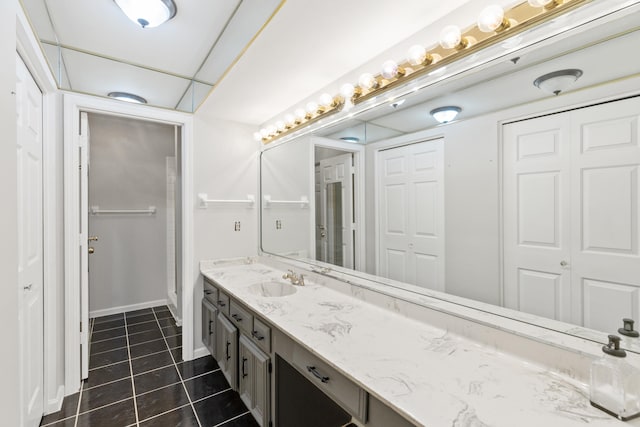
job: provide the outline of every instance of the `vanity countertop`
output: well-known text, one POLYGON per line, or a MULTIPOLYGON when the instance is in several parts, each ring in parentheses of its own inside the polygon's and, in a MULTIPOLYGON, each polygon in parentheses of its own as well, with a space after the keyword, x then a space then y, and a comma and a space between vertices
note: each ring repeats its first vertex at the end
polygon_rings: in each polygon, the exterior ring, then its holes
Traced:
POLYGON ((282 279, 283 271, 257 262, 201 262, 201 273, 260 315, 298 343, 324 360, 367 391, 417 425, 440 426, 581 426, 587 424, 594 426, 640 426, 639 420, 624 423, 592 407, 589 402, 588 389, 583 384, 539 366, 498 351, 425 323, 417 321, 307 280, 305 287, 296 287, 296 293, 282 297, 264 297, 250 290, 252 284, 282 279))

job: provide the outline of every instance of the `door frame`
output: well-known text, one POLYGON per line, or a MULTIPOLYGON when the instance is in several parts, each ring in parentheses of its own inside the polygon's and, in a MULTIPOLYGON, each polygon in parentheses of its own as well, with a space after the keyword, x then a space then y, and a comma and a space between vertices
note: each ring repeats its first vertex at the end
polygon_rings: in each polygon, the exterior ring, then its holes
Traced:
POLYGON ((191 114, 157 108, 148 106, 127 104, 119 101, 64 92, 64 167, 65 281, 65 394, 69 395, 79 390, 81 382, 81 355, 78 350, 81 343, 81 333, 79 327, 81 316, 81 308, 79 304, 81 284, 79 265, 80 248, 78 242, 77 224, 80 218, 80 192, 77 184, 80 172, 79 167, 78 148, 80 141, 79 129, 80 123, 80 112, 95 113, 170 124, 182 127, 182 211, 182 257, 183 261, 182 276, 182 305, 183 331, 182 343, 184 360, 191 360, 194 356, 193 345, 194 341, 193 302, 194 277, 191 262, 193 255, 193 119, 191 114))
POLYGON ((43 100, 42 114, 43 150, 42 174, 43 182, 43 311, 44 354, 43 381, 44 414, 59 411, 64 395, 64 385, 59 377, 58 367, 62 344, 58 339, 58 319, 63 309, 58 303, 63 279, 61 269, 62 257, 58 249, 60 244, 59 225, 62 219, 58 211, 58 205, 61 195, 58 186, 58 180, 62 167, 58 158, 58 151, 62 128, 60 113, 60 97, 56 82, 22 7, 18 6, 16 10, 16 50, 42 92, 43 100))
MULTIPOLYGON (((356 232, 356 236, 354 240, 354 247, 356 251, 356 255, 354 258, 354 270, 364 272, 366 267, 366 238, 365 185, 365 146, 351 143, 338 141, 327 138, 314 136, 312 140, 313 149, 310 154, 310 164, 315 166, 315 147, 329 148, 351 153, 353 154, 354 179, 354 201, 356 232)), ((311 208, 312 223, 315 225, 311 229, 311 240, 313 243, 312 248, 314 252, 313 260, 315 257, 315 230, 316 226, 315 221, 315 198, 314 196, 311 208)), ((310 194, 315 194, 315 173, 312 173, 310 187, 311 191, 310 194)))

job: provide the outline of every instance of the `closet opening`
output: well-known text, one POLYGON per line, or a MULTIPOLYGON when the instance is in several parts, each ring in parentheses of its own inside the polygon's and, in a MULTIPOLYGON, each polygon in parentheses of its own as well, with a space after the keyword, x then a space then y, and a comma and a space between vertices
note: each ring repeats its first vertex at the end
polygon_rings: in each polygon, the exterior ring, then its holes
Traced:
POLYGON ((181 216, 181 127, 176 125, 97 113, 82 113, 86 116, 87 220, 88 311, 90 319, 157 306, 167 306, 180 325, 181 316, 181 275, 182 263, 180 246, 182 241, 181 216))

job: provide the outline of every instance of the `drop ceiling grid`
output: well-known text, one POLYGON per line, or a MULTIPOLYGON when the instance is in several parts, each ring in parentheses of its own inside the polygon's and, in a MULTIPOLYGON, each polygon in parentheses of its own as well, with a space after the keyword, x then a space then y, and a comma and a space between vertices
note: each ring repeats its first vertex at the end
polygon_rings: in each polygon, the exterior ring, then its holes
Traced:
POLYGON ((56 29, 60 43, 90 52, 135 64, 144 64, 144 66, 166 72, 190 77, 194 75, 240 0, 219 1, 199 0, 179 1, 178 12, 174 18, 166 24, 155 28, 141 29, 124 16, 114 1, 59 0, 53 1, 48 0, 52 20, 56 29))

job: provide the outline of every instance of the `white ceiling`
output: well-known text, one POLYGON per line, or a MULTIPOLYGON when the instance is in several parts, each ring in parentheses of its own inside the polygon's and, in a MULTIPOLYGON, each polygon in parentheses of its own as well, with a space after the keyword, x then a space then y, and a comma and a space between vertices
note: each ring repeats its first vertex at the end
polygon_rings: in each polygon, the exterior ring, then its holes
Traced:
MULTIPOLYGON (((57 65, 58 51, 50 43, 43 46, 65 88, 103 96, 110 91, 132 92, 147 98, 150 104, 190 111, 209 95, 198 111, 199 115, 246 123, 258 126, 295 107, 324 90, 337 94, 339 83, 354 80, 361 71, 375 72, 381 57, 401 59, 409 46, 417 42, 428 45, 435 43, 442 28, 447 24, 472 25, 479 11, 488 4, 497 3, 508 7, 521 0, 402 0, 392 3, 381 3, 368 0, 229 0, 222 2, 207 0, 175 0, 179 11, 174 19, 157 28, 142 30, 126 18, 112 0, 22 0, 25 9, 42 41, 70 47, 61 51, 65 64, 57 65), (211 94, 207 83, 215 84, 211 94), (263 31, 251 42, 261 27, 263 31)), ((386 128, 409 129, 412 125, 400 121, 409 120, 406 114, 381 119, 377 124, 386 128)), ((438 94, 436 101, 462 103, 461 96, 480 96, 470 90, 456 95, 438 94)), ((428 104, 418 107, 408 102, 402 109, 415 108, 414 115, 423 117, 428 104)), ((464 111, 470 114, 474 107, 468 100, 464 111)), ((607 0, 614 3, 621 3, 628 0, 607 0)))
MULTIPOLYGON (((281 0, 176 0, 177 13, 174 18, 159 27, 143 29, 129 20, 112 0, 89 1, 83 0, 22 0, 24 9, 32 24, 62 88, 103 96, 112 91, 132 92, 147 99, 149 104, 170 108, 184 107, 189 111, 192 104, 190 89, 192 78, 211 86, 216 84, 280 5, 281 0), (56 46, 63 46, 60 55, 56 46)), ((196 106, 211 89, 199 84, 195 91, 199 96, 196 106)))

